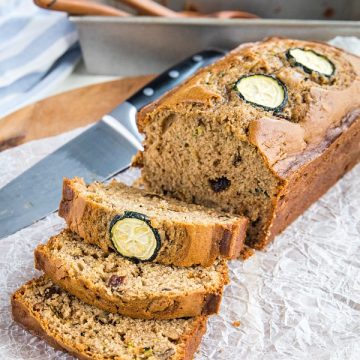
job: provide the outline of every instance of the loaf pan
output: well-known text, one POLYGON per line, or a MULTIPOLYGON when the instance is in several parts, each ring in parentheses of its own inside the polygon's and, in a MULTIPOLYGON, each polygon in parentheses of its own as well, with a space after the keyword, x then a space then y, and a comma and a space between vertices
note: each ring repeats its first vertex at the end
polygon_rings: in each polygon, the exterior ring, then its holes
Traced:
POLYGON ((110 17, 88 17, 70 17, 71 21, 75 23, 78 29, 86 67, 89 72, 95 74, 128 76, 157 73, 181 59, 195 52, 205 48, 215 48, 230 49, 243 42, 259 40, 268 36, 284 36, 293 38, 326 41, 336 36, 360 36, 360 21, 339 21, 259 19, 250 20, 236 19, 229 20, 204 18, 200 19, 190 18, 173 19, 150 17, 130 17, 126 18, 110 17))

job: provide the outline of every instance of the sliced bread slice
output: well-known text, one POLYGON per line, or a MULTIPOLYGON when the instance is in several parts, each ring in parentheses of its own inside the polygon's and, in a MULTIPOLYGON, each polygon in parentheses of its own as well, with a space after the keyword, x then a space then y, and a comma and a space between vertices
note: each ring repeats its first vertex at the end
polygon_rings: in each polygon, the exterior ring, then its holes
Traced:
POLYGON ((35 265, 37 269, 43 270, 51 280, 85 302, 111 312, 118 313, 136 318, 153 319, 168 319, 212 314, 218 311, 220 304, 224 285, 228 282, 228 268, 225 260, 219 260, 209 267, 178 267, 146 262, 135 263, 112 252, 105 253, 95 245, 88 244, 69 230, 65 230, 57 236, 51 238, 47 244, 38 246, 35 252, 35 265))
POLYGON ((185 319, 163 320, 148 320, 134 319, 116 314, 109 313, 84 303, 66 292, 44 276, 24 284, 12 297, 12 311, 14 320, 21 324, 33 333, 41 337, 54 347, 64 349, 80 359, 112 360, 138 360, 142 359, 163 360, 175 360, 192 359, 206 329, 206 317, 200 317, 185 319))
POLYGON ((81 178, 73 179, 64 179, 63 188, 63 194, 58 214, 65 219, 70 229, 78 234, 87 242, 98 245, 106 252, 112 247, 121 255, 137 259, 181 266, 191 266, 196 265, 211 266, 219 256, 229 259, 240 257, 246 232, 247 218, 216 212, 207 208, 189 204, 167 197, 160 196, 114 181, 109 184, 94 183, 87 186, 81 178))

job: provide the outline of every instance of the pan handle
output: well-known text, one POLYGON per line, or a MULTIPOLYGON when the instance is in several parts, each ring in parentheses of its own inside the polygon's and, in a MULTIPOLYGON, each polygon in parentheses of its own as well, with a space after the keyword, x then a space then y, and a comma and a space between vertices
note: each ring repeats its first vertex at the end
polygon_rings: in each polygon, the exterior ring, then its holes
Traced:
POLYGON ((130 16, 130 14, 116 8, 102 4, 96 3, 92 1, 74 0, 34 0, 34 3, 38 6, 45 9, 65 12, 69 14, 76 15, 87 15, 110 16, 122 16, 120 17, 130 16))

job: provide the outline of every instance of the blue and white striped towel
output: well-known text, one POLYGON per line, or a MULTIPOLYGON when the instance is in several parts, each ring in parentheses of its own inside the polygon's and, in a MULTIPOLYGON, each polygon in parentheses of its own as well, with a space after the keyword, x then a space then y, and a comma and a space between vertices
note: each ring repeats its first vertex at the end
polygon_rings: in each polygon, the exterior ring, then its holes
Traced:
POLYGON ((66 14, 41 9, 34 5, 31 0, 14 0, 10 1, 0 0, 0 117, 4 116, 15 110, 44 96, 56 85, 71 73, 81 55, 76 29, 68 20, 66 14))

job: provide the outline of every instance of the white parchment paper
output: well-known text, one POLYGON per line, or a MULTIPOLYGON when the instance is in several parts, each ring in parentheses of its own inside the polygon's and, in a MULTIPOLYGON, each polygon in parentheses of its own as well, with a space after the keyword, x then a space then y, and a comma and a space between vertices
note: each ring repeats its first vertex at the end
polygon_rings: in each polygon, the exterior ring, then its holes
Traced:
MULTIPOLYGON (((220 314, 210 318, 207 332, 196 358, 200 360, 211 359, 217 360, 248 359, 331 359, 335 360, 360 359, 360 166, 357 166, 341 180, 270 245, 265 252, 258 252, 245 262, 235 261, 230 263, 231 284, 226 288, 220 314), (233 326, 239 320, 240 326, 233 326)), ((33 269, 33 251, 36 245, 45 241, 64 227, 64 222, 55 213, 45 219, 0 241, 0 359, 16 360, 73 359, 70 355, 54 350, 44 342, 29 334, 11 320, 9 299, 11 294, 23 283, 39 273, 33 269)), ((0 187, 83 130, 81 129, 52 138, 32 142, 0 153, 0 187)), ((334 40, 337 46, 344 45, 350 50, 359 53, 360 46, 358 39, 338 39, 334 40)), ((138 176, 138 171, 130 170, 116 177, 129 184, 138 176)))

